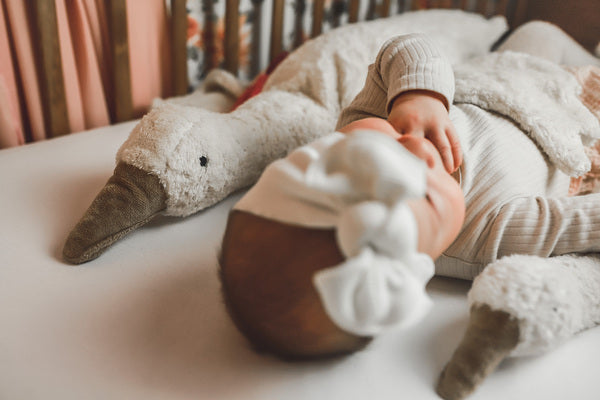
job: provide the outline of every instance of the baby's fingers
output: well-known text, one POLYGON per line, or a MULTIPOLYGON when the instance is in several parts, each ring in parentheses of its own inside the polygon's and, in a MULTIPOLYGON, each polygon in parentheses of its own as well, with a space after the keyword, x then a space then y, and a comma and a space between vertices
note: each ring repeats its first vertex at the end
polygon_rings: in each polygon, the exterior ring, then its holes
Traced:
POLYGON ((453 160, 454 162, 452 172, 459 168, 462 163, 462 150, 458 136, 455 129, 453 125, 450 125, 446 130, 446 135, 448 139, 450 146, 452 150, 453 160))
POLYGON ((455 161, 453 149, 450 142, 445 130, 441 129, 436 129, 428 132, 426 136, 433 144, 438 151, 442 159, 445 168, 448 173, 452 173, 455 169, 455 161))

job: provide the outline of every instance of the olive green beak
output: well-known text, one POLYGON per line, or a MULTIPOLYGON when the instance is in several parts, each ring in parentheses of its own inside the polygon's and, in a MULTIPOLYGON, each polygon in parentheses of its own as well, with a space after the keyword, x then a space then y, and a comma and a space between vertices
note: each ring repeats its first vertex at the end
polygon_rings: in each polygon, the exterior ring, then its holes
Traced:
POLYGON ((166 208, 166 193, 159 181, 158 177, 131 165, 120 162, 116 167, 113 175, 94 200, 81 219, 70 233, 63 249, 63 256, 64 260, 74 264, 80 264, 94 259, 115 242, 137 228, 145 224, 166 208))
POLYGON ((475 304, 471 309, 469 325, 461 342, 440 376, 436 390, 441 397, 446 400, 456 400, 463 399, 471 393, 498 365, 517 345, 519 340, 519 331, 518 320, 506 312, 498 310, 492 310, 487 304, 479 305, 475 304))

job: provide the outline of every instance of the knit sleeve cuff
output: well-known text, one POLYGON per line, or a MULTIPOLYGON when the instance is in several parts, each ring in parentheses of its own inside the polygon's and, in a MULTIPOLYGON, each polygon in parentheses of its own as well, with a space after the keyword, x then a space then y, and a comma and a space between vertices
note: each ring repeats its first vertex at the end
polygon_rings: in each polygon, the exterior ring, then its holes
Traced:
POLYGON ((387 96, 386 111, 389 111, 394 100, 402 93, 412 90, 427 90, 435 92, 444 97, 447 109, 452 104, 454 93, 454 76, 451 64, 433 41, 423 34, 410 34, 396 37, 389 40, 384 44, 377 58, 377 64, 382 81, 387 88, 387 96))

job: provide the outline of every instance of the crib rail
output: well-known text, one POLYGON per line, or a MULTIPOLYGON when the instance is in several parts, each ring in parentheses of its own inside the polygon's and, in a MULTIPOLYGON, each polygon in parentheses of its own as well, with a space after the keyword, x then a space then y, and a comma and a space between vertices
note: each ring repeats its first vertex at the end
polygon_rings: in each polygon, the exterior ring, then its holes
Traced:
MULTIPOLYGON (((273 61, 281 52, 298 47, 306 38, 319 36, 323 31, 327 23, 330 29, 346 23, 382 18, 407 11, 434 8, 459 9, 480 13, 488 17, 495 15, 505 15, 511 27, 524 22, 527 0, 398 0, 394 3, 390 0, 363 0, 362 5, 360 0, 330 0, 328 4, 323 0, 314 0, 310 3, 305 0, 294 0, 293 5, 293 38, 290 48, 285 49, 283 41, 286 0, 271 0, 271 21, 264 23, 262 10, 264 6, 264 0, 252 0, 252 15, 254 16, 251 29, 250 57, 249 77, 253 76, 260 71, 261 48, 266 47, 261 45, 261 30, 265 27, 270 27, 268 60, 273 61), (305 33, 304 20, 308 5, 312 6, 309 31, 305 33), (365 5, 367 10, 360 14, 365 5)), ((224 59, 221 67, 237 75, 240 66, 238 49, 240 45, 239 39, 240 29, 239 24, 240 0, 226 0, 224 59)), ((213 57, 215 47, 211 40, 203 40, 204 48, 205 67, 207 71, 218 66, 213 57)), ((215 21, 214 8, 210 0, 203 8, 204 14, 205 28, 215 21)), ((179 64, 176 75, 181 76, 185 75, 185 64, 179 64)), ((176 26, 185 23, 181 15, 172 22, 176 26)))
MULTIPOLYGON (((250 0, 252 19, 249 37, 249 60, 245 76, 251 78, 266 66, 261 64, 262 49, 268 49, 267 61, 273 60, 284 51, 292 50, 300 45, 308 38, 318 36, 326 30, 348 23, 379 18, 412 10, 435 8, 451 8, 477 12, 488 17, 495 15, 504 15, 512 28, 528 20, 541 17, 570 28, 566 30, 591 49, 600 34, 600 8, 595 0, 581 0, 568 5, 561 0, 327 0, 250 0), (284 40, 284 23, 291 20, 293 25, 292 39, 287 46, 284 40), (268 46, 262 43, 263 31, 269 29, 268 46), (564 15, 565 6, 575 10, 571 15, 564 15), (588 31, 587 37, 576 33, 584 29, 588 31), (271 21, 265 21, 266 11, 270 11, 271 21), (294 14, 286 19, 286 11, 294 14), (311 20, 305 30, 306 19, 311 20)), ((214 68, 221 67, 237 75, 240 69, 241 23, 240 0, 217 0, 225 3, 224 33, 222 51, 224 58, 221 62, 217 56, 216 35, 215 0, 165 0, 169 8, 172 57, 172 95, 182 95, 188 91, 187 50, 186 46, 188 17, 186 9, 192 1, 201 3, 204 13, 202 38, 204 59, 204 73, 214 68)), ((39 39, 36 50, 40 64, 39 81, 44 113, 44 122, 49 136, 56 136, 68 133, 69 127, 58 40, 56 18, 49 17, 55 14, 55 0, 31 0, 34 25, 33 31, 39 39)), ((111 84, 114 100, 109 110, 112 122, 126 121, 133 118, 126 8, 126 0, 104 0, 107 5, 107 18, 109 26, 111 64, 113 80, 111 84)))
POLYGON ((36 43, 36 50, 41 66, 38 78, 39 82, 44 122, 47 132, 51 132, 53 136, 63 135, 69 132, 69 125, 63 75, 60 56, 57 21, 53 18, 46 18, 47 15, 56 15, 55 4, 53 0, 35 1, 32 10, 34 24, 33 34, 40 38, 36 43))
MULTIPOLYGON (((361 5, 360 0, 331 0, 327 10, 325 0, 312 0, 310 32, 304 33, 304 16, 307 11, 307 0, 296 0, 294 4, 295 19, 294 39, 290 49, 285 49, 283 38, 286 0, 272 0, 270 24, 265 24, 262 11, 264 0, 251 0, 255 17, 252 26, 249 76, 256 75, 260 70, 262 28, 270 27, 268 60, 273 60, 284 51, 297 47, 307 38, 321 35, 326 23, 326 12, 330 17, 330 28, 334 28, 344 23, 385 17, 391 14, 427 8, 457 8, 476 11, 488 16, 499 14, 506 15, 512 25, 517 25, 523 16, 525 0, 398 0, 393 8, 391 0, 368 0, 365 15, 360 15, 361 5)), ((48 18, 56 13, 54 0, 33 0, 33 9, 36 35, 40 38, 36 51, 42 64, 39 80, 44 112, 44 120, 47 131, 52 137, 68 133, 69 127, 58 39, 56 18, 48 18)), ((111 84, 114 100, 109 111, 113 122, 131 120, 134 115, 132 103, 128 37, 126 18, 126 0, 106 0, 109 26, 111 64, 113 80, 111 84)), ((218 62, 214 37, 214 0, 202 0, 205 14, 204 23, 204 58, 206 71, 220 66, 236 75, 240 67, 239 52, 240 38, 240 0, 226 0, 224 45, 224 59, 221 66, 218 62)), ((186 48, 187 30, 186 0, 170 0, 171 42, 173 66, 173 95, 182 95, 188 91, 188 81, 186 48)))

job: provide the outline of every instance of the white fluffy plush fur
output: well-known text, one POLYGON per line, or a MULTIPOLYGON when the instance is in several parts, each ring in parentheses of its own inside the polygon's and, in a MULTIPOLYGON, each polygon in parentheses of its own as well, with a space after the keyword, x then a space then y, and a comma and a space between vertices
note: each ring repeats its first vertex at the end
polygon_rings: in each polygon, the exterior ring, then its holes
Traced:
POLYGON ((336 119, 325 109, 304 96, 287 92, 273 90, 229 114, 220 114, 197 108, 167 104, 152 111, 138 124, 117 154, 118 159, 158 176, 167 193, 167 215, 185 216, 216 203, 232 192, 250 185, 257 179, 264 168, 273 160, 282 157, 299 145, 312 140, 329 130, 336 119), (285 104, 285 114, 294 118, 283 118, 278 106, 285 104), (203 156, 207 165, 201 164, 203 156))
POLYGON ((589 171, 591 164, 585 152, 584 144, 589 145, 600 137, 600 124, 593 114, 583 105, 577 95, 581 91, 581 87, 573 75, 555 63, 521 53, 507 51, 492 54, 455 67, 456 88, 455 101, 473 104, 511 118, 541 147, 552 162, 567 175, 579 176, 589 171))
POLYGON ((230 111, 238 98, 247 87, 247 83, 243 82, 227 71, 220 69, 213 69, 208 74, 200 86, 194 91, 188 95, 176 97, 166 100, 158 98, 153 101, 152 108, 156 108, 167 103, 177 105, 197 107, 216 112, 222 113, 230 111))
POLYGON ((270 161, 286 155, 290 150, 334 130, 337 117, 341 109, 350 103, 363 85, 368 66, 374 59, 382 43, 392 36, 412 32, 425 32, 438 41, 450 59, 456 62, 488 52, 489 48, 506 29, 505 19, 498 17, 488 20, 480 16, 453 10, 434 10, 402 14, 396 17, 342 27, 308 42, 285 59, 267 81, 263 92, 229 114, 221 114, 181 104, 166 104, 159 106, 144 117, 118 152, 116 160, 126 162, 158 176, 167 193, 167 214, 182 216, 191 214, 215 203, 236 190, 252 184, 270 161), (207 166, 201 166, 199 160, 202 156, 208 160, 207 166))
POLYGON ((523 355, 539 353, 550 349, 570 338, 576 333, 600 323, 600 258, 593 256, 583 256, 569 255, 546 258, 516 255, 504 258, 488 266, 474 281, 468 296, 470 304, 488 304, 492 309, 506 311, 518 320, 520 333, 519 344, 511 355, 523 355))

